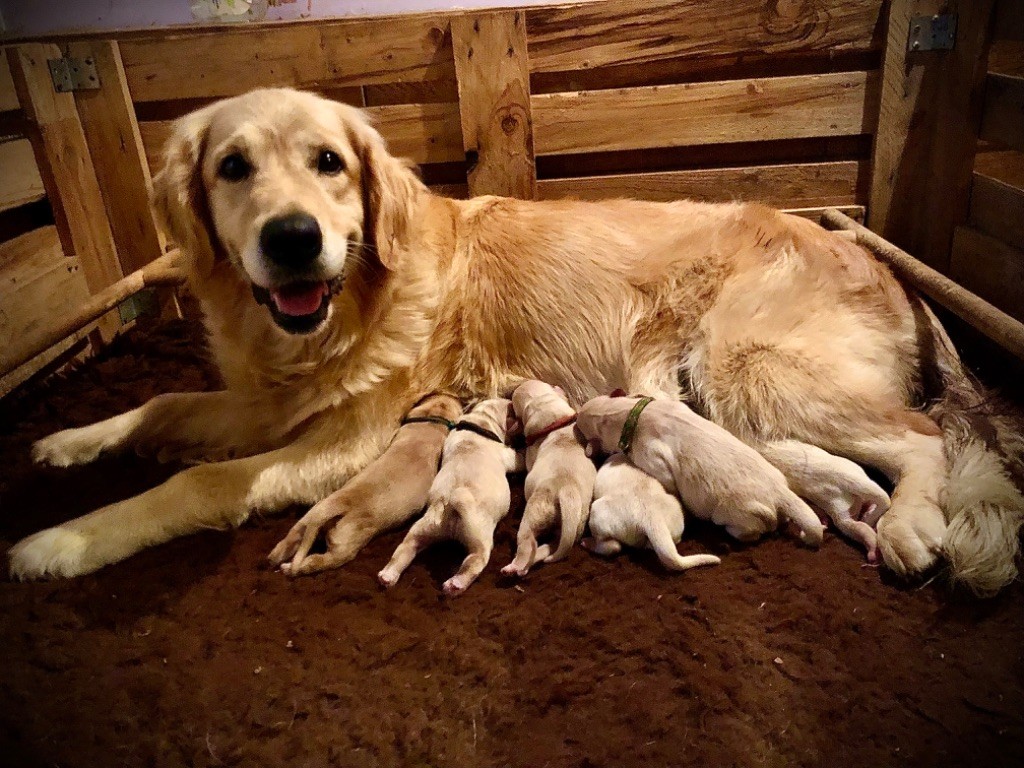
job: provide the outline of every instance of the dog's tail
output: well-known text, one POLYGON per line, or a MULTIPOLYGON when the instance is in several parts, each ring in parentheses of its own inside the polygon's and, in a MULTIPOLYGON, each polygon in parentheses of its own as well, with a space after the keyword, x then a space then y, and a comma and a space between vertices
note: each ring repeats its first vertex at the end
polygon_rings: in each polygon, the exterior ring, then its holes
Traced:
POLYGON ((964 367, 948 336, 935 316, 922 302, 931 327, 934 350, 934 360, 941 396, 927 411, 942 427, 948 475, 946 487, 939 501, 948 524, 943 546, 952 581, 983 597, 993 595, 1016 578, 1020 528, 1024 522, 1024 495, 1021 490, 1024 479, 1024 439, 1018 422, 995 401, 964 367))
POLYGON ((590 503, 584 508, 584 502, 576 486, 564 486, 558 490, 558 503, 560 515, 560 535, 557 549, 545 557, 544 561, 550 563, 564 559, 582 536, 586 521, 590 503))
POLYGON ((662 525, 658 525, 658 521, 646 514, 645 519, 652 523, 646 532, 649 543, 663 565, 670 570, 681 571, 700 566, 717 565, 722 561, 716 556, 707 554, 699 555, 683 556, 679 554, 668 528, 662 525))

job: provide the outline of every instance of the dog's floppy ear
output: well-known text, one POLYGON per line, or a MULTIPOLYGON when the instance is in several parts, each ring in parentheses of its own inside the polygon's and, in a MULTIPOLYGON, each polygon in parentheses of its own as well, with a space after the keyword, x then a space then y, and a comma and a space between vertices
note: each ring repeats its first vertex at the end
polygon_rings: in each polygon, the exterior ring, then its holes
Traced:
POLYGON ((164 164, 154 178, 151 202, 165 230, 195 264, 206 257, 212 260, 214 238, 213 227, 202 179, 201 169, 213 108, 207 107, 174 121, 171 134, 164 147, 164 164))
POLYGON ((364 211, 364 241, 373 247, 381 264, 389 270, 398 269, 401 253, 408 247, 411 225, 420 195, 426 190, 408 163, 390 155, 380 134, 367 124, 363 115, 348 108, 344 112, 359 157, 364 211))

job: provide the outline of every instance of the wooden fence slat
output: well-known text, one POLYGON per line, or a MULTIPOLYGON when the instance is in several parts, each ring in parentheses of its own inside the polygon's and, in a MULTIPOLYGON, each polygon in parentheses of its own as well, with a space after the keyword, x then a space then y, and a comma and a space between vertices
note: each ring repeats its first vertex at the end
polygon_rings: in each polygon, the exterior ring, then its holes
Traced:
POLYGON ((30 141, 27 138, 0 143, 0 167, 3 171, 0 175, 0 211, 6 210, 43 199, 46 194, 30 141))
POLYGON ((121 49, 127 80, 135 102, 233 96, 257 87, 291 86, 300 88, 454 79, 454 67, 445 18, 413 15, 386 19, 306 23, 257 28, 224 28, 213 31, 187 32, 123 40, 121 49))
MULTIPOLYGON (((1024 249, 1024 189, 1017 188, 994 178, 975 173, 973 179, 969 221, 972 226, 1017 248, 1024 249)), ((1019 299, 1024 304, 1024 294, 1019 299)))
POLYGON ((18 110, 20 106, 9 65, 7 61, 6 55, 0 55, 0 112, 18 110))
POLYGON ((524 16, 519 10, 507 12, 465 15, 453 18, 451 28, 459 95, 461 130, 466 156, 475 160, 468 174, 469 193, 473 196, 490 194, 532 199, 536 196, 536 175, 529 84, 529 68, 524 16))
POLYGON ((726 202, 736 200, 755 201, 778 207, 824 207, 857 204, 869 171, 867 161, 843 161, 837 162, 710 169, 540 180, 537 186, 539 199, 555 199, 567 197, 589 200, 610 199, 623 197, 659 201, 669 201, 686 198, 717 202, 726 202))
POLYGON ((981 139, 998 143, 1024 152, 1024 77, 996 74, 989 74, 986 82, 984 107, 981 131, 981 139))
POLYGON ((874 35, 883 4, 882 0, 853 0, 825 3, 766 3, 760 0, 669 0, 620 0, 589 4, 526 9, 532 72, 567 71, 622 64, 639 64, 680 56, 708 57, 741 53, 772 53, 821 50, 875 50, 881 45, 874 35))
POLYGON ((54 90, 47 64, 47 59, 60 57, 60 50, 53 44, 29 43, 8 48, 8 58, 20 100, 27 117, 34 127, 33 139, 39 168, 49 200, 53 206, 58 229, 65 254, 78 256, 90 291, 97 291, 121 278, 122 274, 97 179, 73 97, 70 93, 58 93, 54 90))
POLYGON ((950 276, 964 287, 980 296, 1017 319, 1024 321, 1024 261, 1024 252, 969 227, 958 227, 955 232, 950 267, 950 276))
POLYGON ((128 274, 160 256, 166 245, 156 225, 149 202, 151 180, 131 98, 128 89, 116 41, 97 41, 73 43, 68 47, 70 55, 77 58, 93 57, 101 85, 100 89, 74 92, 76 103, 103 197, 122 272, 128 274))
MULTIPOLYGON (((453 103, 386 105, 364 109, 385 139, 392 154, 410 159, 419 164, 464 161, 464 153, 458 106, 453 103)), ((172 121, 151 121, 139 123, 142 144, 152 173, 156 173, 162 160, 163 146, 170 134, 172 121)))
POLYGON ((536 153, 541 154, 575 153, 858 134, 873 131, 878 77, 868 71, 830 74, 643 87, 625 89, 537 95, 532 97, 536 153))

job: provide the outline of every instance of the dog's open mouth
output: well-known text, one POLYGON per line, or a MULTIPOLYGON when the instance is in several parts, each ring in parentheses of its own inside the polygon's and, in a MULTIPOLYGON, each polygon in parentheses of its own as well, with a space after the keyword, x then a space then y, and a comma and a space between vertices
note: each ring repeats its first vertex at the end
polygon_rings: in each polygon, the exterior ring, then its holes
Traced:
POLYGON ((254 297, 258 303, 267 305, 276 324, 287 332, 295 334, 306 334, 315 331, 326 320, 329 310, 331 298, 340 288, 344 279, 340 276, 329 281, 297 281, 269 289, 253 284, 252 289, 254 297))

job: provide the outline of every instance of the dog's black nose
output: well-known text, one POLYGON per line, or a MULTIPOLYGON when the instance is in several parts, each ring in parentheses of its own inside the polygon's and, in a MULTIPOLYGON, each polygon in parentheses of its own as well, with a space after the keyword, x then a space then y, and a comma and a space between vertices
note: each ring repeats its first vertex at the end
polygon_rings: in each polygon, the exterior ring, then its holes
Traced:
POLYGON ((318 257, 322 248, 322 234, 317 220, 307 213, 299 212, 270 219, 263 225, 260 235, 260 245, 265 256, 278 265, 293 268, 306 266, 318 257))

